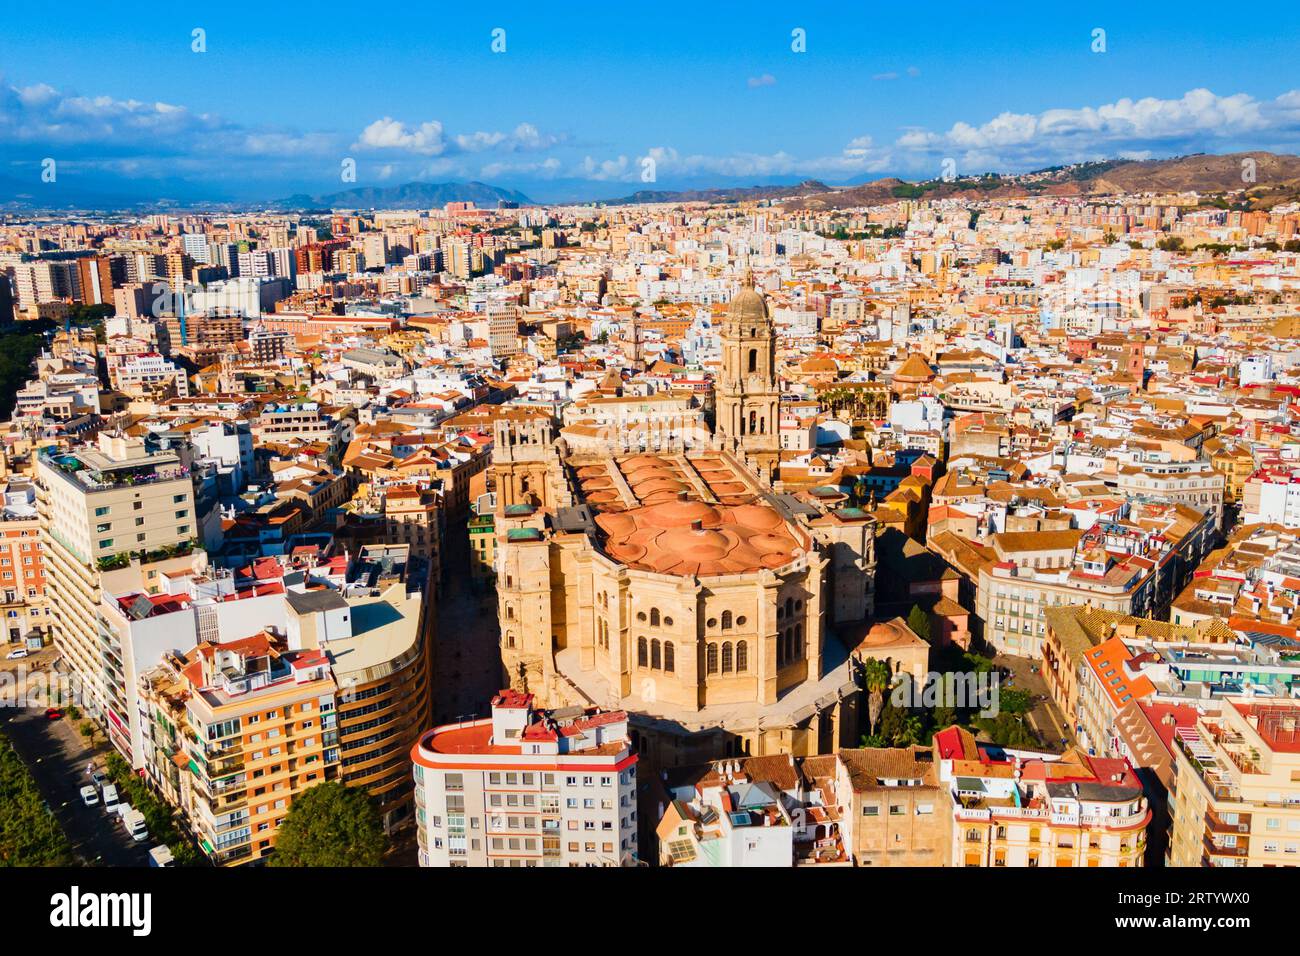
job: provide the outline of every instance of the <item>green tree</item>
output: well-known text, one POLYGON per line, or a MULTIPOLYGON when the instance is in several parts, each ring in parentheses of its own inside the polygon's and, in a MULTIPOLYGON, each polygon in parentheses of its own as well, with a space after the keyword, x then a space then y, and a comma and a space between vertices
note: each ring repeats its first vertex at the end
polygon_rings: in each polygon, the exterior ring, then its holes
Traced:
POLYGON ((907 624, 911 630, 928 643, 931 637, 931 627, 930 616, 917 605, 913 605, 907 619, 907 624))
POLYGON ((68 866, 75 862, 67 837, 45 803, 28 769, 4 737, 0 735, 0 867, 17 866, 68 866))
POLYGON ((892 681, 888 666, 885 662, 874 659, 866 659, 863 664, 863 676, 868 695, 868 714, 870 731, 873 735, 884 704, 884 693, 890 686, 892 681))
POLYGON ((346 787, 339 782, 326 782, 310 788, 294 800, 280 827, 270 865, 280 867, 378 867, 387 848, 387 840, 377 805, 364 790, 346 787))
POLYGON ((898 707, 887 701, 881 715, 879 732, 877 736, 883 740, 883 746, 894 747, 906 747, 919 743, 923 735, 923 722, 920 716, 905 708, 898 707))
POLYGON ((999 746, 1017 748, 1036 748, 1042 745, 1025 725, 1023 719, 1016 715, 1003 711, 994 718, 978 718, 972 723, 976 729, 985 733, 993 743, 999 746))
POLYGON ((999 705, 1000 711, 1016 715, 1025 714, 1033 708, 1033 698, 1027 691, 1010 688, 1002 688, 999 693, 999 705))

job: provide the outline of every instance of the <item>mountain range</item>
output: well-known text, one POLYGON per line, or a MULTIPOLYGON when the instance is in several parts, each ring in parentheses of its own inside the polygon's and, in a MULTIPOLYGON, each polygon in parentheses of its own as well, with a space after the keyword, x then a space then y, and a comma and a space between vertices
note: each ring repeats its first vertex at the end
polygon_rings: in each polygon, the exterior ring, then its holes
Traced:
MULTIPOLYGON (((824 211, 923 198, 1010 199, 1037 196, 1092 197, 1125 193, 1194 191, 1203 195, 1246 193, 1234 200, 1257 210, 1300 199, 1300 156, 1257 151, 1218 155, 1198 154, 1159 160, 1110 160, 1053 167, 1023 174, 985 174, 911 181, 891 176, 857 184, 833 186, 813 179, 798 183, 667 190, 644 190, 601 201, 606 205, 701 202, 728 203, 766 201, 790 210, 824 211)), ((415 181, 393 186, 363 186, 322 194, 300 193, 263 203, 236 203, 224 197, 197 204, 156 197, 183 195, 197 187, 174 180, 123 182, 121 190, 100 189, 96 184, 59 181, 58 190, 0 175, 0 210, 73 209, 142 209, 219 207, 287 210, 436 208, 450 202, 470 201, 482 208, 492 208, 502 201, 524 206, 538 204, 519 190, 475 181, 438 183, 415 181)))
POLYGON ((269 204, 270 208, 293 209, 414 209, 438 207, 450 202, 473 202, 478 207, 493 208, 500 200, 523 205, 536 205, 530 198, 521 192, 476 181, 435 183, 413 181, 401 185, 386 187, 367 186, 316 196, 297 194, 269 204))

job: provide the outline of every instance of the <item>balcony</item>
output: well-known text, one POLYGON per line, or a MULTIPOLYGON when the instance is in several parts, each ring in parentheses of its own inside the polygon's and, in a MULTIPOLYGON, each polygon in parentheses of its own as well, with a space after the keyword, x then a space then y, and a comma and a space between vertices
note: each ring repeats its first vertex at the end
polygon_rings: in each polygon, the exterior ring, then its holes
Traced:
POLYGON ((1243 814, 1238 814, 1236 823, 1226 823, 1210 808, 1205 815, 1205 823, 1208 829, 1215 833, 1236 834, 1249 834, 1251 829, 1251 819, 1249 815, 1243 814))
POLYGON ((1243 858, 1249 856, 1249 849, 1248 844, 1244 844, 1239 840, 1237 846, 1222 846, 1214 842, 1209 835, 1205 835, 1202 840, 1205 853, 1212 857, 1220 857, 1243 858))

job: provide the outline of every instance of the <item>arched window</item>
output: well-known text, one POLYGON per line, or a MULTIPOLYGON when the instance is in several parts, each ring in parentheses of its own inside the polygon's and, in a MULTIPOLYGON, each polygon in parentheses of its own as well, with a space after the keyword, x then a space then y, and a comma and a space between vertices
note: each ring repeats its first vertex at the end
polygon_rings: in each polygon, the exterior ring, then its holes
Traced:
POLYGON ((742 640, 736 643, 736 669, 737 673, 743 673, 747 671, 747 642, 742 640))
POLYGON ((721 617, 721 626, 724 630, 732 628, 732 615, 730 611, 723 611, 721 617))
POLYGON ((731 642, 723 642, 722 649, 722 663, 721 670, 724 674, 732 672, 733 668, 733 651, 731 642))
POLYGON ((507 620, 514 620, 514 611, 513 606, 507 605, 506 610, 506 616, 507 620))
POLYGON ((646 637, 640 637, 638 640, 638 665, 641 667, 648 667, 648 643, 646 637))
POLYGON ((507 648, 515 648, 515 637, 513 632, 508 631, 506 634, 506 644, 507 648))
POLYGON ((671 673, 675 671, 675 655, 674 644, 671 642, 665 642, 663 647, 664 659, 664 670, 671 673))
POLYGON ((650 612, 650 625, 657 628, 660 624, 660 615, 657 608, 652 608, 650 612))
POLYGON ((793 598, 787 598, 785 605, 785 612, 788 617, 794 614, 794 602, 793 598))
POLYGON ((748 372, 752 374, 757 372, 757 362, 758 350, 750 348, 748 356, 748 372))
POLYGON ((754 410, 749 413, 749 421, 748 430, 750 434, 758 434, 757 414, 754 410))
POLYGON ((718 670, 718 649, 716 643, 709 643, 706 649, 706 674, 716 674, 718 670))
POLYGON ((652 669, 660 669, 662 665, 661 654, 661 647, 659 639, 653 639, 650 644, 650 665, 652 669))

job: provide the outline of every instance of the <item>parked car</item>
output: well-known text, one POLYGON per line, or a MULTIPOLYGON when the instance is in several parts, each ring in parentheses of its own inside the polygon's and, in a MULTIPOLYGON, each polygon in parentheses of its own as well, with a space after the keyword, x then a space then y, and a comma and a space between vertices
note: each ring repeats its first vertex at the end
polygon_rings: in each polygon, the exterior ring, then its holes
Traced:
POLYGON ((63 712, 55 708, 48 708, 45 712, 45 716, 47 720, 55 720, 62 719, 64 716, 63 712))
POLYGON ((25 648, 19 648, 7 653, 7 660, 13 660, 25 658, 30 655, 30 651, 25 648))
POLYGON ((119 804, 118 792, 114 784, 109 783, 105 783, 102 789, 102 794, 104 809, 110 813, 115 813, 119 804))
POLYGON ((121 817, 123 825, 135 842, 143 842, 149 839, 146 822, 144 816, 139 810, 129 809, 121 817))
POLYGON ((163 845, 149 849, 149 866, 154 867, 174 867, 176 864, 173 856, 168 846, 163 845))
POLYGON ((94 786, 87 785, 80 789, 80 795, 84 805, 88 807, 99 804, 99 796, 97 791, 94 786))
POLYGON ((93 785, 97 788, 101 789, 108 778, 105 772, 99 769, 93 769, 90 773, 90 777, 93 785))

